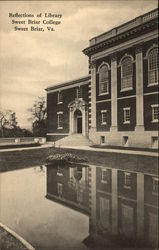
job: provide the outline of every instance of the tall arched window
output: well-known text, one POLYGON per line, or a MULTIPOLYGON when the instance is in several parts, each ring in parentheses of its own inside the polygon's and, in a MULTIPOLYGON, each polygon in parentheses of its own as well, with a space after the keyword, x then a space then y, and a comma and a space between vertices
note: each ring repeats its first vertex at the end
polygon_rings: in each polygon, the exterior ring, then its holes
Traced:
POLYGON ((158 69, 159 65, 158 54, 158 48, 155 48, 151 50, 148 55, 148 85, 153 85, 158 83, 158 69))
POLYGON ((109 70, 107 65, 105 64, 101 66, 99 70, 99 94, 107 94, 109 91, 109 70))
POLYGON ((133 65, 132 58, 129 56, 127 56, 123 58, 121 62, 121 90, 125 90, 132 89, 133 87, 133 65))

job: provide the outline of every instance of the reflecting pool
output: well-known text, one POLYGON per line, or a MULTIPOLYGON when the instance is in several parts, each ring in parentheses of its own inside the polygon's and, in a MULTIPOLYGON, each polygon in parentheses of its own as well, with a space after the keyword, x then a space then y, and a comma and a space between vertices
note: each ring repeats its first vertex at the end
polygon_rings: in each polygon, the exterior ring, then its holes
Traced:
POLYGON ((93 248, 100 249, 107 247, 108 249, 115 248, 120 248, 145 247, 152 248, 157 247, 158 241, 158 178, 156 175, 124 170, 110 167, 106 165, 102 166, 89 165, 89 166, 77 164, 71 165, 70 164, 62 165, 49 164, 45 166, 38 166, 30 168, 1 173, 0 175, 1 187, 0 191, 1 203, 0 217, 1 221, 22 236, 37 249, 41 250, 54 249, 66 250, 73 249, 89 249, 93 248))

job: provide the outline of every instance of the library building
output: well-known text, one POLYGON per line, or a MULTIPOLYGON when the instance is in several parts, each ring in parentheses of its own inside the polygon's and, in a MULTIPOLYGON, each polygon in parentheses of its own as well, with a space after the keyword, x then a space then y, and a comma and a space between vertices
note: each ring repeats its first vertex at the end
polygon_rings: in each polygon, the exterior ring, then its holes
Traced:
POLYGON ((155 9, 150 12, 138 17, 93 38, 89 42, 89 46, 82 51, 88 58, 88 75, 74 80, 61 83, 47 88, 47 141, 57 141, 67 145, 75 143, 79 143, 76 145, 99 144, 113 146, 118 146, 148 148, 158 148, 158 142, 159 109, 158 98, 158 69, 159 65, 158 60, 158 9, 155 9))

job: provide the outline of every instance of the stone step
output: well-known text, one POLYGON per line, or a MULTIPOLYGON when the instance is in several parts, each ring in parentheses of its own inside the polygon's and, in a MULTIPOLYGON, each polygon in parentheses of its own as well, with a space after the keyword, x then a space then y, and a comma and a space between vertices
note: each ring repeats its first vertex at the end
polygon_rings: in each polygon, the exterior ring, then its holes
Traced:
POLYGON ((55 145, 58 146, 91 146, 93 144, 88 138, 83 136, 84 135, 78 134, 75 134, 68 136, 57 141, 56 141, 55 145))

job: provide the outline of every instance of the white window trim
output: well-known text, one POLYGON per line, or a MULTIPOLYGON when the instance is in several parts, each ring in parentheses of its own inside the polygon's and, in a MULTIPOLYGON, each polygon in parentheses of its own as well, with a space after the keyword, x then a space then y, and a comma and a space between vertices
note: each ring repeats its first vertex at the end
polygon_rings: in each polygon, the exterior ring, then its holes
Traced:
POLYGON ((126 182, 126 180, 127 176, 131 176, 131 173, 127 172, 124 172, 124 188, 129 189, 131 189, 131 185, 128 185, 126 182))
MULTIPOLYGON (((62 110, 61 112, 60 110, 58 113, 57 111, 57 116, 61 114, 62 116, 63 114, 62 110)), ((59 127, 58 125, 57 129, 63 129, 63 127, 59 127)), ((58 124, 59 126, 59 122, 58 120, 58 124)), ((58 117, 57 119, 59 119, 58 117)))
POLYGON ((124 88, 119 91, 122 92, 133 90, 133 87, 127 87, 129 88, 124 88))
POLYGON ((126 121, 125 118, 126 118, 125 113, 126 115, 125 110, 131 110, 131 107, 125 107, 124 109, 123 107, 124 115, 124 119, 123 123, 126 124, 130 124, 130 121, 126 121))
POLYGON ((146 58, 148 61, 147 60, 148 64, 148 82, 147 86, 149 87, 159 85, 159 82, 149 83, 149 73, 151 70, 149 68, 149 55, 153 49, 158 49, 158 46, 154 44, 153 45, 151 48, 150 47, 146 54, 146 58))
POLYGON ((157 83, 148 83, 147 87, 148 86, 149 87, 159 85, 159 82, 155 82, 157 83))
POLYGON ((152 111, 152 121, 150 122, 154 123, 158 123, 159 121, 158 119, 154 119, 154 109, 152 108, 159 107, 159 104, 153 104, 151 105, 152 111))
POLYGON ((63 102, 64 101, 59 101, 60 97, 59 99, 59 96, 61 92, 59 90, 58 95, 58 100, 57 104, 62 104, 63 102))
POLYGON ((107 184, 108 182, 108 181, 103 179, 103 172, 106 172, 107 174, 107 169, 103 168, 102 169, 102 174, 101 183, 107 184))
POLYGON ((78 99, 82 99, 82 91, 81 93, 81 97, 78 96, 78 90, 81 89, 81 86, 78 86, 76 89, 76 98, 78 99))
POLYGON ((98 66, 97 74, 100 74, 100 68, 104 65, 106 65, 108 69, 108 82, 107 91, 106 92, 102 92, 101 94, 101 88, 100 83, 101 83, 99 79, 99 96, 108 95, 109 93, 109 75, 110 67, 108 63, 103 61, 99 67, 98 66))
POLYGON ((154 181, 157 181, 159 186, 159 178, 155 177, 152 177, 153 181, 153 187, 152 194, 157 195, 158 195, 158 191, 155 191, 154 188, 154 181))
POLYGON ((125 54, 121 59, 119 63, 119 65, 121 68, 121 87, 122 85, 122 80, 123 76, 122 78, 123 73, 123 69, 122 62, 124 59, 128 57, 131 58, 132 62, 132 86, 131 87, 121 88, 120 91, 121 92, 133 90, 133 76, 134 72, 133 67, 134 59, 132 55, 125 53, 125 54))
MULTIPOLYGON (((103 122, 103 114, 102 116, 102 120, 101 125, 106 125, 107 123, 108 122, 103 122)), ((107 110, 101 110, 101 114, 106 113, 107 113, 107 110)))

